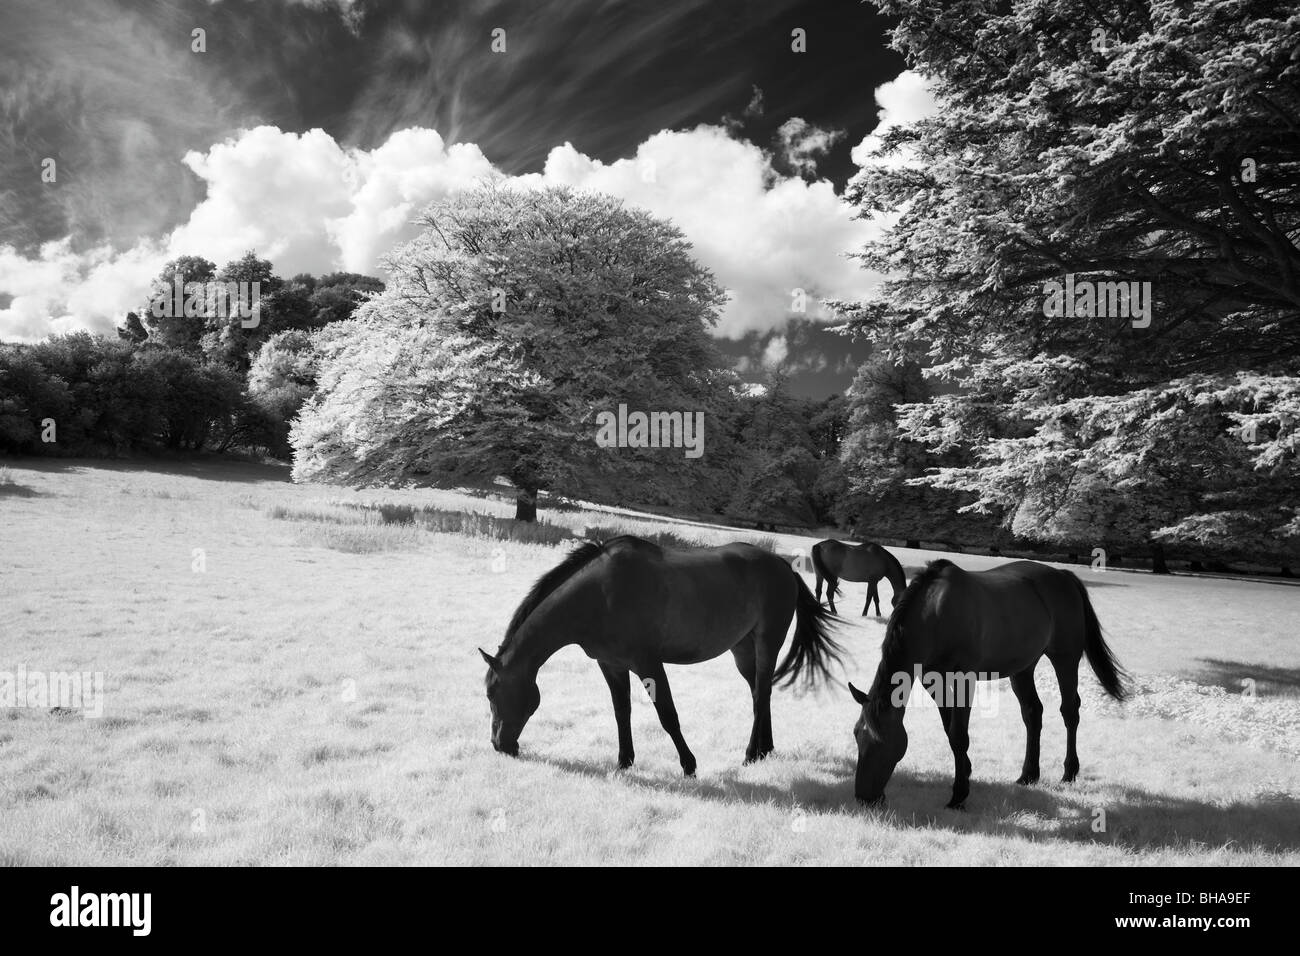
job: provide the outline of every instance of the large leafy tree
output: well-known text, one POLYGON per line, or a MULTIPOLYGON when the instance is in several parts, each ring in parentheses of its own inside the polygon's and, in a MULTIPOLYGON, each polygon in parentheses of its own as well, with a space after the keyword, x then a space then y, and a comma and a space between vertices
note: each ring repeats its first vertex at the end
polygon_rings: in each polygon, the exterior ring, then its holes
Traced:
POLYGON ((864 264, 889 275, 873 300, 840 304, 854 327, 949 384, 942 395, 904 410, 902 428, 939 451, 960 449, 974 456, 974 465, 937 472, 928 482, 976 494, 977 508, 995 511, 1017 532, 1051 540, 1170 542, 1232 550, 1266 538, 1273 554, 1295 555, 1296 419, 1287 412, 1300 359, 1300 14, 1267 2, 930 2, 879 0, 880 10, 899 19, 893 43, 933 84, 942 107, 934 118, 888 131, 878 157, 853 184, 849 194, 865 215, 889 211, 895 221, 864 253, 864 264), (1045 284, 1068 274, 1079 280, 1150 282, 1154 300, 1149 325, 1122 317, 1045 315, 1045 284), (1246 441, 1232 437, 1253 421, 1246 441))
POLYGON ((539 489, 612 498, 662 499, 690 507, 711 504, 725 484, 716 480, 726 435, 717 422, 729 403, 734 378, 723 370, 708 331, 725 297, 712 275, 693 260, 688 243, 674 226, 605 196, 563 188, 529 191, 488 184, 436 203, 422 214, 423 233, 394 252, 385 263, 393 281, 322 347, 317 395, 306 403, 292 432, 296 478, 362 484, 452 484, 506 477, 518 490, 518 517, 533 521, 539 489), (604 448, 596 445, 596 414, 623 404, 630 410, 705 413, 705 455, 686 460, 681 449, 604 448))

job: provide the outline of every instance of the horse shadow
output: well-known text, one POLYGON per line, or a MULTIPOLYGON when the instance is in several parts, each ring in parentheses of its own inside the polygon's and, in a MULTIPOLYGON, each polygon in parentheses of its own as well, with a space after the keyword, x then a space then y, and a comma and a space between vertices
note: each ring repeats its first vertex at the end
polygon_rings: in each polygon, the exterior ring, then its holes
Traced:
POLYGON ((738 765, 692 778, 660 776, 635 770, 616 771, 608 764, 535 755, 527 758, 562 771, 616 783, 625 781, 663 793, 708 801, 782 807, 793 813, 797 810, 874 817, 899 830, 943 830, 1032 840, 1108 845, 1127 850, 1186 849, 1192 846, 1256 848, 1272 852, 1300 851, 1300 800, 1288 793, 1269 794, 1256 800, 1222 804, 1162 794, 1122 785, 1113 792, 1084 796, 1068 785, 1044 783, 1032 786, 974 778, 964 811, 943 808, 950 794, 951 780, 947 775, 899 769, 890 781, 884 809, 862 807, 852 791, 856 759, 846 757, 816 760, 816 775, 803 773, 780 785, 744 776, 738 765))

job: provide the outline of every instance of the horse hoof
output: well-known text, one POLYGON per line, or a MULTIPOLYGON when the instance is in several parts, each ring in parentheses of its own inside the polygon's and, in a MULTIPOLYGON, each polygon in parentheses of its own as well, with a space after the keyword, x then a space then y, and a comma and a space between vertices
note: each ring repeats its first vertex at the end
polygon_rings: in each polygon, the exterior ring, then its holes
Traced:
POLYGON ((1071 783, 1075 782, 1077 776, 1077 772, 1075 773, 1068 773, 1063 776, 1061 782, 1064 784, 1071 783))
POLYGON ((618 770, 626 770, 632 767, 634 762, 633 758, 628 758, 618 760, 618 770))
POLYGON ((1038 775, 1031 776, 1023 774, 1016 780, 1016 784, 1023 786, 1028 786, 1037 783, 1039 779, 1038 775))
POLYGON ((946 805, 946 809, 961 811, 965 811, 964 797, 962 800, 952 800, 946 805))

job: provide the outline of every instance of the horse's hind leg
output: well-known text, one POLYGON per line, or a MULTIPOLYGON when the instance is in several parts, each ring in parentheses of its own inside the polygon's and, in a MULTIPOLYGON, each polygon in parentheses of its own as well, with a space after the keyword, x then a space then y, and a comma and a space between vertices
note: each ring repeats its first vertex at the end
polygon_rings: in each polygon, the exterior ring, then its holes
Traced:
POLYGON ((774 672, 789 620, 778 628, 766 628, 762 623, 753 631, 754 665, 754 687, 753 692, 755 731, 758 745, 752 756, 747 754, 746 763, 763 759, 774 751, 771 711, 770 706, 774 672))
POLYGON ((835 596, 838 586, 838 578, 828 575, 827 578, 827 600, 832 613, 838 613, 835 604, 835 596))
POLYGON ((1062 701, 1060 709, 1066 730, 1067 738, 1067 748, 1062 783, 1074 782, 1080 769, 1076 743, 1081 701, 1077 690, 1080 656, 1075 656, 1071 659, 1058 656, 1050 659, 1056 673, 1062 701))
POLYGON ((662 726, 671 738, 678 752, 681 767, 686 776, 694 776, 697 764, 694 756, 687 745, 681 732, 680 723, 674 704, 664 668, 662 664, 655 664, 638 672, 639 677, 653 681, 648 688, 662 726))
POLYGON ((750 687, 753 704, 753 720, 750 740, 745 752, 745 763, 747 764, 759 759, 771 750, 770 711, 770 678, 769 683, 768 712, 765 716, 760 707, 760 699, 757 691, 755 638, 753 631, 733 648, 732 652, 737 668, 750 687))
POLYGON ((628 670, 598 662, 601 670, 609 686, 617 725, 619 746, 618 763, 620 769, 626 769, 632 766, 634 759, 634 752, 631 731, 630 677, 628 670))
POLYGON ((1035 663, 1019 673, 1011 676, 1011 686, 1019 702, 1021 713, 1026 729, 1026 749, 1022 773, 1016 782, 1022 785, 1029 785, 1038 781, 1040 774, 1039 762, 1040 758, 1040 739, 1042 723, 1043 706, 1036 689, 1034 679, 1035 663))

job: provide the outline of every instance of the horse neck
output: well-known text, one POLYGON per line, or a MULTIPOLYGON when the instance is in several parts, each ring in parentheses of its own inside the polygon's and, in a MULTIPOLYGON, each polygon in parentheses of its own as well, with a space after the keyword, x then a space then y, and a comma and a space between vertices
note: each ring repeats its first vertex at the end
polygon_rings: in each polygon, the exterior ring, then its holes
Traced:
POLYGON ((572 631, 566 627, 549 626, 551 616, 536 610, 519 628, 507 647, 499 654, 503 666, 512 671, 520 673, 530 678, 534 677, 547 660, 563 647, 576 642, 570 635, 572 631))
MULTIPOLYGON (((905 674, 914 691, 919 671, 924 672, 924 653, 917 647, 914 639, 909 641, 907 630, 895 636, 888 636, 882 648, 882 656, 869 695, 874 700, 892 699, 898 685, 896 675, 905 674)), ((894 708, 900 720, 910 694, 899 707, 894 708)))
POLYGON ((881 553, 886 576, 895 595, 900 595, 906 586, 906 575, 900 562, 889 552, 882 548, 881 553))

